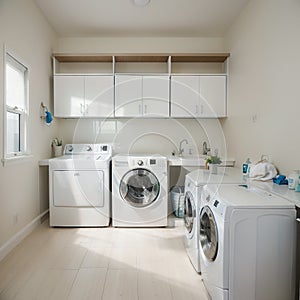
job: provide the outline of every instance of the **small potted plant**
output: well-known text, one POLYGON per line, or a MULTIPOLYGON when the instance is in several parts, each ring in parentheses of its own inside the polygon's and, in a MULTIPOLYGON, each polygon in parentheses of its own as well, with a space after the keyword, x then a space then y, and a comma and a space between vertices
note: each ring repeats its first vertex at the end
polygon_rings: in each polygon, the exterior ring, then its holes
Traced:
POLYGON ((54 152, 54 156, 57 157, 62 155, 62 139, 56 138, 55 137, 52 141, 52 145, 54 152))
POLYGON ((222 162, 220 158, 216 154, 215 156, 211 156, 207 157, 206 162, 206 164, 208 164, 210 172, 213 174, 217 174, 218 167, 222 162))

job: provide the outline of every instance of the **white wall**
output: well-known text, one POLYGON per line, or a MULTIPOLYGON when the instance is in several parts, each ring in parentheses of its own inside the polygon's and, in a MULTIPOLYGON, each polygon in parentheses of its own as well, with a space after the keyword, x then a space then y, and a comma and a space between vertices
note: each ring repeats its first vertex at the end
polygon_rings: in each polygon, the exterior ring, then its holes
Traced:
POLYGON ((300 170, 300 159, 299 155, 300 145, 299 131, 300 127, 300 77, 299 73, 300 67, 300 40, 299 36, 300 20, 300 2, 296 0, 251 0, 225 37, 227 51, 231 52, 229 84, 229 114, 223 125, 230 155, 237 158, 239 164, 249 157, 253 160, 258 160, 262 154, 267 154, 283 174, 287 174, 296 168, 300 170))
POLYGON ((177 151, 181 140, 188 139, 188 144, 183 143, 184 149, 184 154, 188 155, 190 151, 194 154, 202 153, 202 144, 205 139, 215 149, 217 148, 222 154, 226 153, 224 137, 222 128, 218 120, 212 120, 166 119, 133 119, 103 120, 94 119, 64 120, 61 121, 60 134, 65 143, 113 143, 115 153, 155 153, 163 155, 171 155, 172 151, 177 151))
POLYGON ((131 53, 178 53, 192 52, 197 53, 223 52, 224 48, 223 42, 223 38, 179 38, 171 38, 167 37, 163 38, 131 38, 127 37, 111 38, 108 37, 104 38, 97 37, 95 38, 59 38, 56 45, 55 50, 56 53, 131 53))
MULTIPOLYGON (((47 206, 47 198, 46 191, 39 191, 39 173, 45 171, 38 168, 38 159, 49 157, 51 148, 50 146, 51 138, 56 136, 58 127, 55 123, 48 128, 40 118, 40 104, 42 100, 52 111, 51 88, 51 84, 50 77, 52 72, 51 67, 51 62, 52 46, 56 40, 56 35, 35 5, 31 0, 0 0, 0 92, 3 91, 3 45, 10 49, 25 61, 30 69, 29 104, 30 117, 29 121, 30 147, 34 158, 21 162, 0 166, 0 247, 25 226, 37 217, 47 206), (18 214, 18 221, 15 220, 14 214, 18 214), (41 192, 42 198, 38 197, 41 192)), ((3 93, 1 92, 0 97, 0 145, 0 157, 3 158, 3 93)), ((46 176, 41 176, 44 181, 46 176)), ((46 185, 45 181, 40 184, 46 185)))
MULTIPOLYGON (((189 144, 185 145, 185 154, 192 148, 192 153, 202 153, 202 144, 204 140, 208 141, 212 148, 218 148, 222 155, 226 157, 226 150, 224 146, 224 137, 222 129, 218 120, 185 120, 163 119, 159 120, 143 119, 138 119, 124 120, 120 119, 115 121, 87 120, 60 120, 60 134, 65 143, 78 142, 107 142, 114 143, 115 148, 115 152, 136 153, 159 153, 165 155, 170 155, 173 150, 177 150, 180 140, 184 138, 188 138, 189 144)), ((224 52, 223 38, 124 38, 59 38, 55 50, 56 53, 163 53, 203 53, 224 52)))

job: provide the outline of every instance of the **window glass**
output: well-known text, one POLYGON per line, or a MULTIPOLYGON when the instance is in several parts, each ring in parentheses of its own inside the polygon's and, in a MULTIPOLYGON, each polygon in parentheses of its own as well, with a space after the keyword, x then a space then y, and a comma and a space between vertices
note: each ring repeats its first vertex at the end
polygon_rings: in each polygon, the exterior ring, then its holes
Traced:
POLYGON ((6 53, 5 58, 5 97, 6 111, 4 136, 5 138, 5 152, 4 156, 8 158, 28 153, 26 144, 27 140, 26 124, 28 118, 27 97, 28 75, 28 69, 20 62, 8 53, 6 53))
POLYGON ((7 112, 7 153, 15 153, 20 151, 20 114, 16 113, 7 112))
POLYGON ((25 84, 24 71, 20 70, 13 66, 8 62, 7 66, 6 67, 6 104, 9 106, 13 107, 17 106, 18 108, 23 109, 25 108, 25 84))

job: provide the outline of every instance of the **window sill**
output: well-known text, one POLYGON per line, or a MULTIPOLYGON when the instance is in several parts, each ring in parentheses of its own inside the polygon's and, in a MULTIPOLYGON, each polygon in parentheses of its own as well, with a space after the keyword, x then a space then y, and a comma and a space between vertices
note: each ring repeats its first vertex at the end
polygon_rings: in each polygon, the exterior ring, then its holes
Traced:
POLYGON ((19 163, 33 159, 34 156, 30 154, 25 154, 27 155, 13 156, 15 157, 4 158, 0 161, 2 161, 2 165, 4 166, 8 164, 12 164, 19 163))

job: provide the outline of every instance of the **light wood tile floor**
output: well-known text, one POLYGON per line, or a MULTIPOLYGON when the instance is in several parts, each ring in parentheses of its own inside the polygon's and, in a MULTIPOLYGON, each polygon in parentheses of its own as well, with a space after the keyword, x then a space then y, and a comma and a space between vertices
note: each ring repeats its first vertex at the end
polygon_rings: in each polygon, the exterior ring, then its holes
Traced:
POLYGON ((42 224, 4 259, 0 263, 0 300, 10 300, 14 299, 23 300, 42 300, 53 299, 57 300, 72 299, 92 300, 101 299, 106 300, 110 299, 147 300, 159 299, 166 300, 172 299, 181 300, 208 300, 200 275, 194 271, 185 252, 183 244, 183 227, 169 228, 141 229, 113 228, 50 228, 47 221, 42 224))

